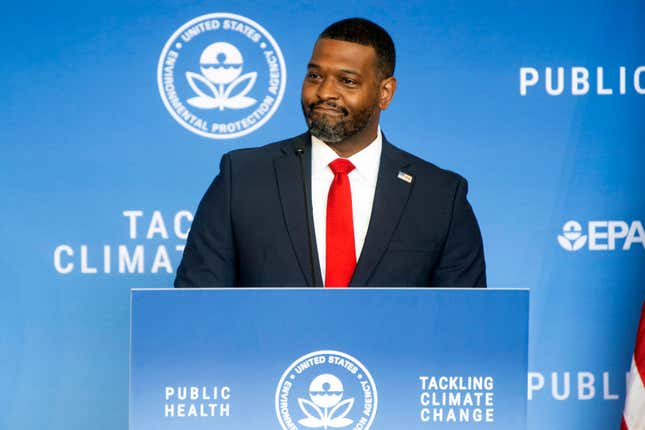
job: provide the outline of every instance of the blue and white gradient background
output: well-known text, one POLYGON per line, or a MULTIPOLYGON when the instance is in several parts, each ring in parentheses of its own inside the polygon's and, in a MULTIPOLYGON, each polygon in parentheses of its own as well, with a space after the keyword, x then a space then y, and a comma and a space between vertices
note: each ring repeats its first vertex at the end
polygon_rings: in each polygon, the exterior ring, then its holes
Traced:
MULTIPOLYGON (((524 428, 526 404, 523 394, 526 390, 528 291, 404 290, 264 290, 244 290, 133 291, 131 390, 131 429, 223 429, 230 430, 280 428, 276 416, 274 398, 279 379, 291 364, 305 354, 321 350, 334 350, 349 354, 362 362, 374 379, 378 394, 378 409, 372 429, 453 429, 457 424, 460 429, 489 428, 503 430, 524 428), (493 376, 495 423, 423 423, 420 419, 421 376, 493 376), (164 386, 181 386, 226 385, 231 386, 230 417, 164 418, 164 386)), ((295 396, 302 388, 297 379, 289 396, 295 396)))
POLYGON ((578 220, 586 233, 588 220, 645 221, 645 146, 645 98, 628 85, 628 94, 572 96, 568 82, 563 96, 549 96, 544 89, 544 67, 585 67, 592 71, 592 90, 596 67, 604 67, 607 87, 617 88, 619 66, 631 72, 645 64, 645 8, 642 1, 561 0, 529 3, 512 1, 352 2, 331 0, 327 2, 176 1, 48 2, 26 0, 6 4, 0 17, 3 46, 0 74, 1 118, 0 194, 4 201, 0 225, 4 285, 0 303, 0 383, 0 429, 119 429, 127 427, 129 289, 170 286, 175 274, 162 269, 152 274, 152 258, 160 245, 167 247, 173 270, 179 262, 182 239, 173 232, 173 216, 181 210, 193 211, 216 171, 222 153, 236 148, 261 145, 303 132, 305 128, 299 105, 300 85, 315 37, 328 23, 352 15, 373 19, 390 31, 398 47, 398 89, 394 102, 382 118, 382 130, 393 143, 443 167, 457 171, 470 181, 469 197, 482 228, 491 287, 528 287, 531 291, 529 371, 544 375, 545 384, 528 402, 529 429, 605 429, 617 427, 624 399, 624 379, 630 362, 640 307, 645 297, 645 249, 638 242, 628 250, 596 251, 565 252, 556 241, 566 220, 578 220), (232 141, 213 141, 185 131, 165 110, 156 85, 157 62, 163 46, 176 29, 194 17, 213 12, 235 13, 251 18, 267 29, 280 45, 286 61, 288 80, 283 102, 271 120, 256 132, 232 141), (146 253, 143 273, 119 274, 115 251, 120 244, 132 252, 140 244, 146 253), (62 275, 54 266, 54 250, 65 243, 74 250, 72 273, 62 275), (532 66, 542 73, 540 83, 522 97, 519 90, 519 68, 532 66), (593 398, 580 401, 576 376, 587 371, 595 377, 593 398), (167 240, 157 233, 145 238, 154 211, 160 211, 169 233, 167 240), (131 238, 125 210, 142 210, 135 237, 131 238), (558 393, 564 393, 565 372, 570 374, 569 396, 557 401, 550 375, 555 372, 558 393), (88 265, 98 269, 96 274, 81 273, 81 245, 87 245, 88 265), (112 246, 112 273, 104 273, 103 246, 112 246))

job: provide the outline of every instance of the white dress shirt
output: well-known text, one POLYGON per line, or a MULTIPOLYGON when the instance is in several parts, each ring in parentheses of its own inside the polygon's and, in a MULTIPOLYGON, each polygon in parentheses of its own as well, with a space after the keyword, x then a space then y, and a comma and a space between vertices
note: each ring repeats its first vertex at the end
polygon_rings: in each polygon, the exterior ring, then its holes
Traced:
MULTIPOLYGON (((370 220, 378 174, 382 145, 382 135, 379 127, 376 139, 364 149, 348 158, 356 168, 348 174, 350 183, 352 199, 352 208, 356 257, 358 261, 363 247, 370 220)), ((323 283, 325 278, 326 262, 326 222, 327 200, 329 191, 334 175, 329 167, 329 163, 340 157, 326 144, 312 135, 312 207, 316 242, 323 283)))

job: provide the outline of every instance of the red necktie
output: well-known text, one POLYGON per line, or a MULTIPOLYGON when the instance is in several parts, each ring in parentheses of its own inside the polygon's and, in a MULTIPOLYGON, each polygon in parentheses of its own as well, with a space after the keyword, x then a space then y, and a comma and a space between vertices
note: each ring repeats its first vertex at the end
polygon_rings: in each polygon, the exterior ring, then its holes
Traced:
POLYGON ((348 287, 356 265, 356 260, 351 193, 351 189, 348 175, 355 167, 349 160, 340 158, 330 162, 329 167, 335 175, 329 190, 327 205, 326 226, 326 266, 325 287, 348 287))

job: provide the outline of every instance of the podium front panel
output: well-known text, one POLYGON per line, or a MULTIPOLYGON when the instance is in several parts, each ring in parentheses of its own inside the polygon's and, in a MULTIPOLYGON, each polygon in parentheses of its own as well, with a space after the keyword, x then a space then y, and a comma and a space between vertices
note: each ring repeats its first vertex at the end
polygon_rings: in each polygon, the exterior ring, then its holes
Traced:
POLYGON ((280 430, 343 429, 350 430, 493 429, 514 430, 526 428, 526 395, 528 324, 528 290, 434 289, 355 289, 262 289, 132 290, 132 311, 130 382, 130 430, 280 430))

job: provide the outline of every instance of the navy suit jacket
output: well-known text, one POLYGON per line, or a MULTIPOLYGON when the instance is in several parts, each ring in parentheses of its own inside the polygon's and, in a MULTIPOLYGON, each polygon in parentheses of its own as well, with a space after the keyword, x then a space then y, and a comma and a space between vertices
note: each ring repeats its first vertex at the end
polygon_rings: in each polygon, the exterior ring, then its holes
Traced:
MULTIPOLYGON (((297 137, 258 148, 236 150, 222 156, 219 174, 209 187, 197 209, 175 282, 175 287, 298 287, 323 285, 316 249, 310 201, 305 204, 303 180, 311 197, 311 137, 306 133, 297 137), (315 284, 312 278, 310 249, 313 253, 315 284), (313 244, 310 248, 308 238, 308 223, 313 244), (297 148, 304 148, 304 153, 298 154, 297 148)), ((395 147, 384 139, 373 206, 366 238, 349 287, 486 287, 484 255, 480 231, 471 207, 466 199, 468 182, 457 174, 440 168, 395 147), (411 183, 399 178, 400 172, 411 175, 411 183)))

